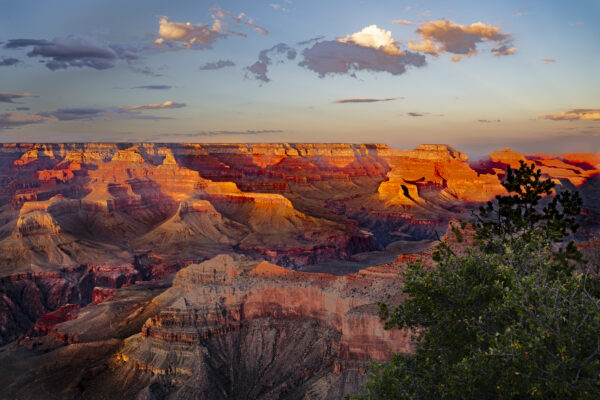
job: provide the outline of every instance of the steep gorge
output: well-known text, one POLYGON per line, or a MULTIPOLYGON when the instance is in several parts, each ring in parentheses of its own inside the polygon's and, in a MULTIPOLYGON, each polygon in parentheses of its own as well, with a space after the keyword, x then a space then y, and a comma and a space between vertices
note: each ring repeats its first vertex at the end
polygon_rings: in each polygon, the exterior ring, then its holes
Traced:
POLYGON ((51 397, 61 381, 67 397, 94 398, 96 392, 111 398, 173 398, 195 394, 202 398, 340 398, 358 388, 368 361, 387 358, 390 349, 410 352, 410 344, 402 334, 385 331, 376 315, 376 302, 389 294, 398 302, 397 262, 367 269, 425 247, 444 234, 449 220, 468 216, 475 206, 505 192, 500 183, 508 166, 517 167, 520 160, 533 163, 557 183, 557 189, 577 189, 585 201, 579 239, 598 236, 600 229, 600 154, 524 155, 506 149, 474 163, 465 154, 445 145, 422 145, 413 150, 396 150, 380 144, 232 144, 64 143, 60 144, 2 144, 0 148, 0 346, 11 343, 14 348, 0 347, 0 360, 23 374, 6 371, 9 398, 32 397, 17 386, 26 379, 40 381, 26 390, 46 390, 42 396, 51 397), (321 274, 298 272, 293 269, 333 273, 321 274), (62 366, 49 374, 55 364, 62 366))

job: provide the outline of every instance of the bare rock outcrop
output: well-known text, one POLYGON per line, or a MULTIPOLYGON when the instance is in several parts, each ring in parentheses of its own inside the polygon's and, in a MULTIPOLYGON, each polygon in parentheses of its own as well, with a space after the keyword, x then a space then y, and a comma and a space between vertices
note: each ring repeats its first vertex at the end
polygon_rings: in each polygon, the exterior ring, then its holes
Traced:
MULTIPOLYGON (((290 271, 265 261, 259 262, 237 256, 222 255, 198 265, 191 265, 178 272, 171 288, 153 300, 161 311, 145 323, 140 334, 129 337, 117 355, 120 365, 119 375, 139 374, 156 390, 158 384, 170 399, 196 392, 196 398, 216 399, 221 398, 285 398, 301 387, 306 391, 317 391, 319 379, 329 375, 329 381, 334 382, 343 375, 354 382, 354 390, 358 389, 365 367, 370 361, 387 359, 391 351, 409 352, 412 348, 407 336, 401 331, 386 331, 376 314, 376 302, 382 295, 397 293, 394 272, 376 272, 338 277, 326 274, 312 274, 290 271)), ((337 386, 339 382, 320 389, 325 398, 341 398, 349 389, 337 386)))

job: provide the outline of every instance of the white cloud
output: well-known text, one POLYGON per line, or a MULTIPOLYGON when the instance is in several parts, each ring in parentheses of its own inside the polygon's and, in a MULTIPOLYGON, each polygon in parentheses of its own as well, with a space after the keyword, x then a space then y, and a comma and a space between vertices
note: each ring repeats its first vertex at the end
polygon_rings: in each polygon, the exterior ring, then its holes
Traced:
POLYGON ((180 43, 182 48, 200 49, 209 48, 219 38, 223 38, 231 35, 236 36, 246 36, 245 33, 228 29, 229 22, 234 22, 238 24, 242 24, 253 29, 260 34, 267 35, 268 31, 262 27, 255 24, 252 18, 243 13, 240 14, 236 17, 232 17, 230 12, 217 8, 212 8, 212 24, 193 24, 189 22, 170 22, 166 16, 160 18, 159 23, 158 37, 154 43, 161 48, 178 48, 180 43))
POLYGON ((183 48, 190 48, 193 46, 210 46, 218 37, 223 36, 222 31, 222 25, 219 19, 215 19, 212 26, 179 22, 169 22, 167 17, 162 17, 159 21, 159 38, 154 42, 159 45, 164 44, 166 40, 173 42, 183 42, 183 48))
POLYGON ((378 28, 377 25, 371 25, 364 28, 361 31, 337 40, 342 43, 355 44, 360 46, 369 47, 379 50, 391 55, 403 55, 406 53, 399 49, 395 40, 393 39, 391 31, 378 28))

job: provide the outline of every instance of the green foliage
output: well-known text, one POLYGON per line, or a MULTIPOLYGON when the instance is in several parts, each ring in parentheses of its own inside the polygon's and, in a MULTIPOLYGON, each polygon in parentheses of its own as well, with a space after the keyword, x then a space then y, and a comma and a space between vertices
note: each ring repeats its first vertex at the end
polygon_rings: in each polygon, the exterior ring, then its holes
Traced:
MULTIPOLYGON (((367 382, 359 399, 447 399, 600 398, 600 302, 598 296, 598 273, 578 268, 584 260, 574 243, 564 244, 562 240, 577 229, 575 217, 580 211, 581 201, 577 193, 561 192, 540 207, 541 196, 551 194, 554 183, 541 179, 541 173, 522 163, 519 170, 508 169, 504 185, 509 193, 483 206, 474 225, 476 239, 473 245, 461 251, 445 243, 439 245, 435 254, 436 268, 427 268, 419 263, 408 265, 401 275, 406 300, 395 308, 380 302, 380 314, 389 329, 407 329, 415 344, 415 354, 395 354, 389 362, 374 364, 369 371, 367 382)), ((466 235, 464 225, 451 228, 460 243, 466 235)))

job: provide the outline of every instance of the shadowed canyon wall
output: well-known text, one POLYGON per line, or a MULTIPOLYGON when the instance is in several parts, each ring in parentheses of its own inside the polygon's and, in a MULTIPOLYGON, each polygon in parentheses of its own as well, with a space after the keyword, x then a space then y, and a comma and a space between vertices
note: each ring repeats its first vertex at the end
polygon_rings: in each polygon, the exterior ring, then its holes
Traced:
POLYGON ((556 190, 577 189, 585 202, 578 239, 587 239, 600 233, 600 158, 599 154, 523 155, 506 149, 474 162, 448 145, 422 145, 413 150, 396 150, 380 144, 206 144, 100 143, 25 144, 0 144, 0 346, 11 343, 0 355, 1 364, 10 366, 3 379, 11 398, 36 398, 35 387, 51 398, 62 390, 65 397, 145 398, 304 398, 338 398, 359 388, 368 361, 386 359, 391 351, 410 351, 411 345, 404 333, 385 331, 376 315, 376 302, 388 295, 399 302, 398 263, 358 270, 404 253, 416 252, 443 235, 450 219, 469 218, 474 207, 504 192, 501 182, 508 166, 518 167, 521 160, 534 164, 557 183, 556 190), (28 379, 39 383, 28 388, 19 387, 28 379), (294 271, 327 271, 336 275, 294 271))

